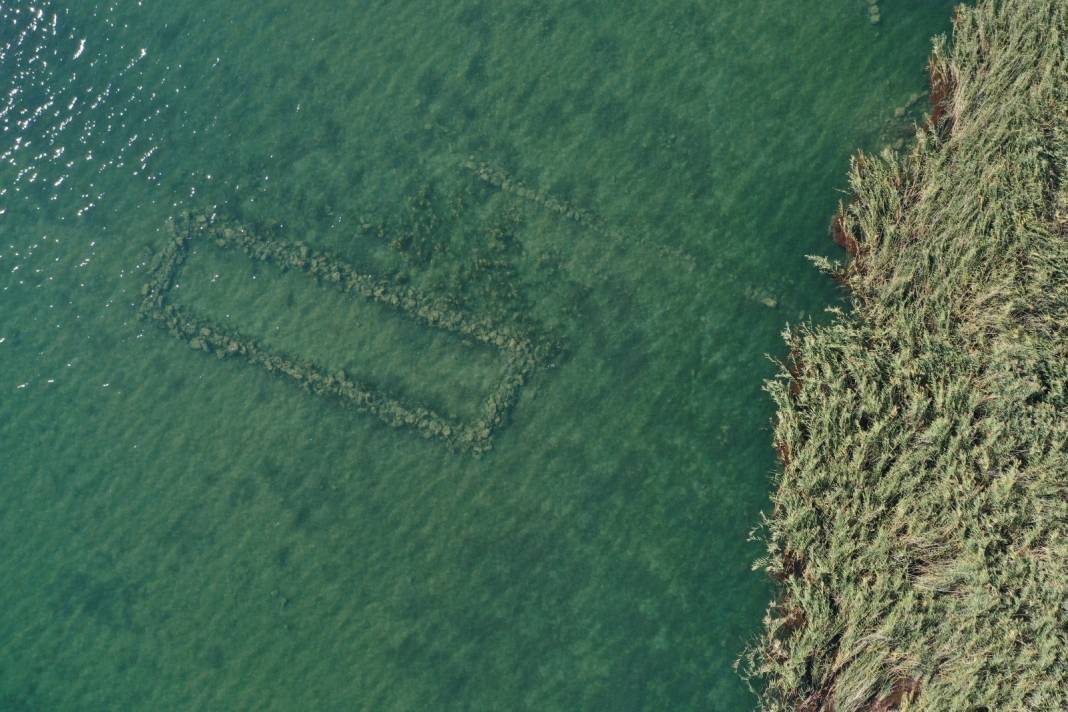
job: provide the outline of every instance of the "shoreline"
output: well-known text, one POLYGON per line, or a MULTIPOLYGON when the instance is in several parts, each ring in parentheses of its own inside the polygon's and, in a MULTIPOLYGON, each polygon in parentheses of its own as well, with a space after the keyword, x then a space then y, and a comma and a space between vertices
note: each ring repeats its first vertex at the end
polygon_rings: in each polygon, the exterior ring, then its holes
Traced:
POLYGON ((1052 0, 983 1, 955 12, 953 43, 936 37, 929 65, 931 111, 906 154, 855 155, 850 171, 851 202, 840 206, 830 225, 830 237, 850 256, 846 265, 817 257, 815 263, 848 289, 853 308, 829 325, 788 329, 789 361, 766 387, 778 407, 774 444, 781 462, 771 513, 760 527, 768 555, 756 563, 780 589, 765 616, 763 636, 738 660, 743 676, 760 686, 760 709, 777 712, 889 712, 897 709, 1068 709, 1068 587, 1068 335, 1068 189, 1060 177, 1068 161, 1068 8, 1052 0))

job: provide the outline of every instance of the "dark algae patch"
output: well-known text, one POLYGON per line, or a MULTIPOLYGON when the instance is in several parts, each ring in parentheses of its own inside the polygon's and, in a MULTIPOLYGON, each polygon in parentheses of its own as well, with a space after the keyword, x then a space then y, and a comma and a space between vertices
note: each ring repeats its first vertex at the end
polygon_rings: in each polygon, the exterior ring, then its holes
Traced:
POLYGON ((834 218, 831 236, 851 255, 847 265, 816 260, 848 288, 853 310, 828 324, 788 329, 789 365, 767 387, 779 409, 773 437, 782 466, 772 512, 762 528, 768 554, 758 564, 781 583, 766 616, 764 636, 743 657, 744 672, 759 681, 762 708, 770 711, 843 712, 907 710, 1063 710, 1068 706, 1068 299, 1068 5, 1058 0, 1018 0, 957 9, 951 42, 938 38, 929 64, 931 112, 907 153, 858 154, 849 173, 852 199, 834 218))

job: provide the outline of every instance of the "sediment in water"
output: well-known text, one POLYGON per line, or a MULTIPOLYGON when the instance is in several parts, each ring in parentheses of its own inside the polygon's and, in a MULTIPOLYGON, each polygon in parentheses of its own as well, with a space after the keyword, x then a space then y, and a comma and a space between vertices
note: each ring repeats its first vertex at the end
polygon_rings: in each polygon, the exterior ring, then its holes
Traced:
POLYGON ((1068 358, 1068 131, 1068 5, 1060 0, 1015 0, 958 9, 952 44, 937 38, 930 65, 932 113, 907 155, 857 156, 851 172, 852 202, 839 209, 831 235, 851 256, 847 265, 816 259, 851 291, 852 312, 827 325, 787 330, 792 364, 766 386, 778 406, 774 440, 782 461, 772 512, 762 527, 768 555, 757 564, 780 582, 777 597, 766 613, 764 634, 739 661, 747 677, 758 679, 763 710, 831 711, 1068 709, 1068 358))

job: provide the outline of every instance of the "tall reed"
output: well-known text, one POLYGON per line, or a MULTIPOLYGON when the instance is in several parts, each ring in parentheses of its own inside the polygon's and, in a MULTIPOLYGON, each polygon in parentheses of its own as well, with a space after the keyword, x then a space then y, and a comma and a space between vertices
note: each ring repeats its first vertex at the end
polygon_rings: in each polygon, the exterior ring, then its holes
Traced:
POLYGON ((833 225, 834 238, 850 252, 849 264, 814 259, 850 289, 853 309, 826 326, 787 328, 791 363, 766 387, 778 406, 774 437, 782 462, 772 511, 758 531, 768 554, 756 564, 781 582, 778 596, 766 613, 764 634, 738 661, 744 674, 758 683, 762 709, 849 712, 860 710, 1068 710, 1068 188, 1062 180, 1068 169, 1068 4, 1061 0, 983 0, 977 7, 957 9, 952 43, 937 37, 930 63, 932 110, 908 154, 856 155, 850 174, 853 201, 840 207, 833 225))

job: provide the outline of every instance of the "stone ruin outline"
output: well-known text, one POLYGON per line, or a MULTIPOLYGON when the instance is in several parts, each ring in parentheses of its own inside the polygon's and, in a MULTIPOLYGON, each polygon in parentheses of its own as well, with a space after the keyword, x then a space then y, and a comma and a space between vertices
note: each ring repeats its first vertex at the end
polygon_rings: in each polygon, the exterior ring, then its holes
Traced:
POLYGON ((392 427, 413 429, 426 438, 438 440, 454 450, 480 454, 490 449, 493 435, 502 427, 532 373, 547 360, 554 346, 547 339, 464 312, 420 292, 359 271, 343 261, 303 244, 254 234, 241 226, 228 224, 202 214, 188 214, 168 221, 172 237, 158 256, 149 281, 143 286, 138 315, 154 322, 195 349, 224 358, 241 358, 272 373, 281 373, 316 395, 336 398, 372 414, 392 427), (383 304, 425 325, 496 347, 506 358, 502 379, 481 405, 479 417, 470 422, 407 401, 349 375, 342 369, 332 371, 307 360, 267 349, 252 338, 204 318, 167 300, 195 239, 209 239, 220 248, 240 250, 250 258, 307 274, 324 286, 332 285, 344 292, 383 304))

